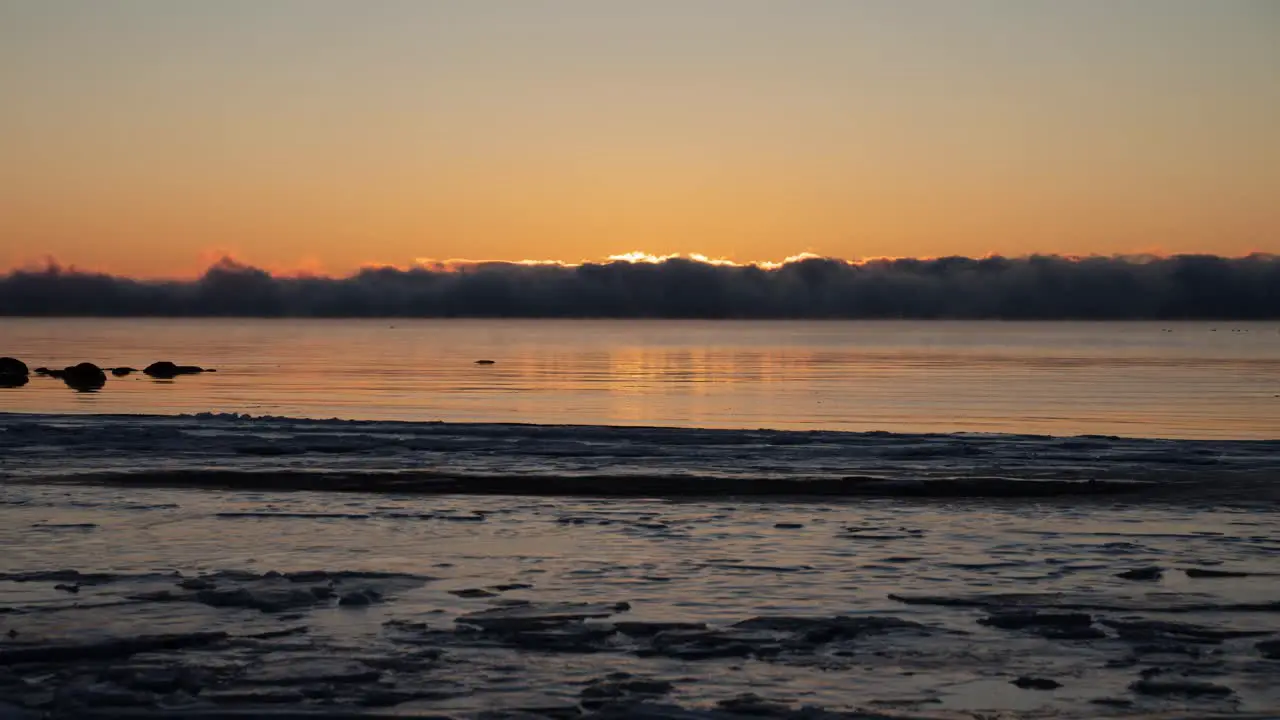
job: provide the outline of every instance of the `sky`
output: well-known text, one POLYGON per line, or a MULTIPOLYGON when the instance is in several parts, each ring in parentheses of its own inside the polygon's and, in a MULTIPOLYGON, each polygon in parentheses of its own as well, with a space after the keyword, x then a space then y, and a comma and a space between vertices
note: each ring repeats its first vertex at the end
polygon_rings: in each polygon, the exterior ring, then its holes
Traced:
POLYGON ((1280 253, 1280 4, 1272 0, 449 0, 0 0, 0 269, 55 259, 84 268, 149 277, 194 275, 223 253, 274 270, 344 273, 370 263, 406 266, 424 258, 593 260, 630 252, 696 254, 741 261, 776 260, 804 252, 837 257, 1135 253, 1280 253))

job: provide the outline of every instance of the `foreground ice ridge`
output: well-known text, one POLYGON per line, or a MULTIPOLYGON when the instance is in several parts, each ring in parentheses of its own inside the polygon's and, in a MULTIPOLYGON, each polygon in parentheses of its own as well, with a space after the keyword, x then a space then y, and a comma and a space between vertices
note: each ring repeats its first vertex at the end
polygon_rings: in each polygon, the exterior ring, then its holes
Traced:
POLYGON ((1206 441, 1010 435, 860 433, 304 420, 236 415, 119 416, 0 414, 0 480, 71 481, 132 485, 468 494, 622 496, 645 497, 738 495, 751 496, 972 497, 1107 497, 1272 502, 1280 491, 1280 441, 1206 441))

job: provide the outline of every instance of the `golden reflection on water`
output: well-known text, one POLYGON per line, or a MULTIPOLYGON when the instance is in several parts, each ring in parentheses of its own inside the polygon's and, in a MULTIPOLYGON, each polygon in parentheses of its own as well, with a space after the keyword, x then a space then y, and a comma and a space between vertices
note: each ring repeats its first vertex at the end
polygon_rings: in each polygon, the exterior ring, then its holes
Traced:
POLYGON ((216 367, 219 373, 159 382, 137 375, 111 380, 99 393, 74 393, 56 380, 35 377, 27 387, 0 391, 0 410, 38 412, 168 413, 215 412, 378 419, 912 431, 973 431, 1195 437, 1280 438, 1280 323, 1233 324, 1239 332, 1213 332, 1213 323, 806 322, 358 320, 178 320, 0 319, 0 350, 38 366, 58 367, 81 361, 141 367, 159 358, 216 367), (475 365, 477 359, 495 359, 495 365, 475 365))

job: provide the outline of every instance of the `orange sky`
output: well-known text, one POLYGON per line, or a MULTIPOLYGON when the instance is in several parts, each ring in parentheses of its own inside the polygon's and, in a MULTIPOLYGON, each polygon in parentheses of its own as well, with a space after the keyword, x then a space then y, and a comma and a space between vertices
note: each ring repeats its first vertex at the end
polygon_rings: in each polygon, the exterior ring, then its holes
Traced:
POLYGON ((342 273, 369 262, 405 265, 419 258, 584 260, 629 252, 696 253, 739 260, 775 260, 805 251, 843 257, 1003 253, 1280 252, 1280 10, 1267 0, 1151 0, 1030 3, 999 0, 890 2, 707 0, 598 3, 587 0, 414 0, 173 3, 160 0, 68 1, 0 5, 0 267, 53 258, 78 266, 148 276, 194 274, 223 251, 260 266, 342 273))

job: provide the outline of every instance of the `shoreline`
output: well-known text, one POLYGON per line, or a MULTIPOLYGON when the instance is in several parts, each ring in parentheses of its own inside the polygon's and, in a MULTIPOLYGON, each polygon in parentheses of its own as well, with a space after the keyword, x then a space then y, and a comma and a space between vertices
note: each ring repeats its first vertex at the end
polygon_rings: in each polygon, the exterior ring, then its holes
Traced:
POLYGON ((219 414, 175 415, 105 415, 0 413, 0 478, 9 483, 51 483, 143 488, 198 488, 429 495, 655 498, 868 499, 1174 502, 1264 504, 1280 502, 1280 441, 1165 440, 1094 436, 1062 437, 1031 435, 700 429, 662 427, 325 420, 219 414))
POLYGON ((97 418, 116 421, 186 422, 199 420, 219 422, 295 423, 341 427, 362 426, 421 428, 457 428, 481 431, 488 429, 572 430, 598 432, 664 432, 689 434, 702 433, 725 436, 747 434, 763 436, 802 437, 830 436, 857 438, 914 438, 927 439, 950 438, 961 440, 1121 441, 1199 445, 1274 445, 1280 451, 1280 436, 1272 438, 1227 438, 1156 435, 1127 435, 1096 433, 1045 434, 974 430, 929 431, 853 430, 826 428, 801 429, 742 426, 655 424, 543 423, 534 422, 426 419, 420 420, 328 417, 230 412, 123 413, 98 412, 94 410, 49 412, 0 410, 0 423, 10 419, 52 420, 97 418))
MULTIPOLYGON (((54 477, 6 478, 6 483, 92 485, 131 488, 212 489, 232 491, 257 490, 418 495, 451 495, 663 499, 754 499, 787 500, 928 499, 944 500, 1043 499, 1113 499, 1176 500, 1206 496, 1206 489, 1198 485, 1144 481, 1106 480, 1023 480, 990 477, 956 478, 922 481, 863 476, 834 479, 771 479, 610 476, 589 477, 445 475, 411 471, 353 473, 191 470, 182 472, 87 473, 54 477)), ((1244 494, 1256 501, 1272 500, 1268 482, 1230 489, 1235 494, 1244 494)), ((1215 488, 1212 494, 1222 495, 1222 488, 1215 488)))

